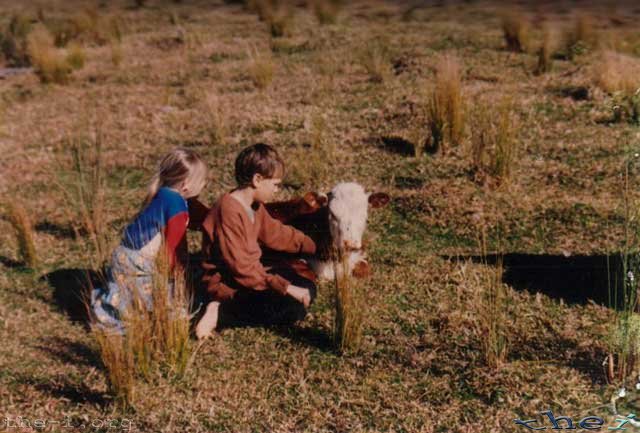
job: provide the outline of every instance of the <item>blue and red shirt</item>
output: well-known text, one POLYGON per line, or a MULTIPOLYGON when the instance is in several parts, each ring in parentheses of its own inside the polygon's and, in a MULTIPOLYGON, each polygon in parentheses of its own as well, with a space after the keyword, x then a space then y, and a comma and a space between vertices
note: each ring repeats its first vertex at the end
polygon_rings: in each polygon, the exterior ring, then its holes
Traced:
POLYGON ((178 249, 184 241, 189 220, 188 203, 177 191, 167 187, 161 187, 149 205, 139 213, 133 221, 125 228, 121 245, 130 249, 137 250, 148 257, 156 257, 164 238, 164 240, 172 267, 175 262, 178 249))

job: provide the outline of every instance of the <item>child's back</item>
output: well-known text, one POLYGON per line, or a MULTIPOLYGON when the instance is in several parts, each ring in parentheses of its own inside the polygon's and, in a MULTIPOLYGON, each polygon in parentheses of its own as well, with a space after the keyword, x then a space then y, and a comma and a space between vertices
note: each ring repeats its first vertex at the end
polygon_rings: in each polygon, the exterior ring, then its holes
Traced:
POLYGON ((167 187, 161 187, 153 199, 124 230, 121 245, 126 248, 138 251, 146 257, 156 257, 162 243, 163 239, 167 245, 167 252, 171 258, 178 256, 177 249, 184 240, 184 233, 189 222, 188 207, 185 198, 176 191, 167 187))
POLYGON ((206 166, 195 152, 184 149, 177 149, 164 157, 150 185, 148 195, 142 210, 124 230, 120 245, 113 251, 106 287, 97 288, 92 293, 91 300, 97 326, 120 333, 124 331, 123 315, 131 304, 133 295, 142 300, 149 311, 152 309, 154 278, 156 271, 156 261, 158 254, 165 254, 172 269, 177 266, 183 267, 186 260, 186 232, 189 221, 187 199, 198 195, 204 186, 206 175, 206 166))

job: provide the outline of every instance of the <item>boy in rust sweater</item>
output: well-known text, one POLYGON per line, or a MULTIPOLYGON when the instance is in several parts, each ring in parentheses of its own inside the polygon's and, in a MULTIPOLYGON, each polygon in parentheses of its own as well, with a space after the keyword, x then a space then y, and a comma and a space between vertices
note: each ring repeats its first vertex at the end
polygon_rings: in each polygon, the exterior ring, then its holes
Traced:
POLYGON ((291 253, 314 254, 317 247, 310 238, 294 228, 283 224, 269 215, 263 204, 271 200, 279 188, 284 172, 284 163, 274 148, 266 144, 258 143, 243 150, 236 159, 235 172, 238 187, 231 192, 223 194, 209 212, 203 223, 203 252, 205 256, 202 266, 204 271, 203 282, 209 301, 204 314, 196 327, 197 338, 206 338, 217 325, 221 310, 227 310, 233 315, 246 317, 252 321, 272 323, 289 323, 304 318, 307 308, 315 297, 316 287, 312 281, 303 277, 291 268, 283 265, 265 266, 261 261, 262 245, 273 250, 291 253))

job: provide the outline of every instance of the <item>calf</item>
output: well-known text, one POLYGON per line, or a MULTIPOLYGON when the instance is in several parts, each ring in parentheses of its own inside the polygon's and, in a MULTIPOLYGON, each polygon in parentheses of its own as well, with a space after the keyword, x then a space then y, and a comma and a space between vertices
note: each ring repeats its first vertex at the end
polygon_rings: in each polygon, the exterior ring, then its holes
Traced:
MULTIPOLYGON (((312 238, 317 246, 316 255, 308 261, 310 266, 320 279, 332 280, 336 274, 335 263, 339 256, 346 260, 349 273, 357 277, 366 277, 370 272, 362 241, 367 219, 369 205, 373 208, 381 207, 388 203, 389 195, 382 193, 366 193, 363 187, 356 183, 339 183, 331 191, 325 200, 318 194, 284 202, 266 204, 266 207, 270 214, 284 223, 292 225, 312 238)), ((337 268, 339 276, 342 269, 337 268)))

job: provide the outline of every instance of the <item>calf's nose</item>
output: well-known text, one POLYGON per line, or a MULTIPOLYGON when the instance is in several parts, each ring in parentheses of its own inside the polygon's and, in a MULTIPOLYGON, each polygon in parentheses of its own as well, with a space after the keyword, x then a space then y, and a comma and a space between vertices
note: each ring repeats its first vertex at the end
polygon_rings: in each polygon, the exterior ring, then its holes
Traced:
POLYGON ((351 240, 344 240, 343 244, 344 248, 348 250, 351 249, 360 249, 361 247, 361 243, 357 241, 351 240))

